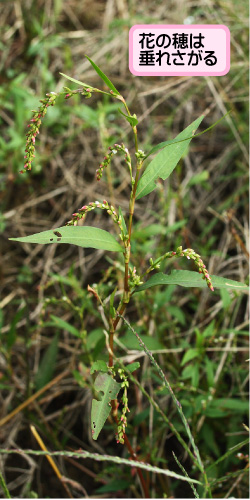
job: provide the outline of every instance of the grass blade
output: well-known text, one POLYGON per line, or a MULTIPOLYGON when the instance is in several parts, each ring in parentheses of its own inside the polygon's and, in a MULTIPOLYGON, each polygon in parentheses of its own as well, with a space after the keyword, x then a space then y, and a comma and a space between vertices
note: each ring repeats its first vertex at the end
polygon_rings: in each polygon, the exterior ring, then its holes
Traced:
MULTIPOLYGON (((13 450, 4 449, 0 449, 0 454, 13 454, 15 453, 23 455, 46 456, 58 456, 78 458, 87 458, 92 459, 98 461, 107 461, 119 464, 120 465, 124 464, 130 467, 134 467, 146 470, 150 472, 161 474, 172 477, 176 479, 188 482, 191 482, 191 480, 167 469, 162 469, 158 467, 149 465, 148 463, 122 458, 117 456, 101 455, 97 453, 92 453, 82 450, 79 452, 59 451, 53 452, 44 451, 24 450, 15 449, 13 450)), ((200 481, 192 479, 192 482, 198 484, 202 484, 200 481)))
POLYGON ((183 423, 191 443, 201 471, 204 473, 204 467, 201 460, 198 448, 195 444, 193 437, 191 433, 189 425, 183 412, 181 405, 177 399, 165 375, 160 367, 154 358, 152 354, 148 349, 145 344, 137 333, 130 324, 123 316, 119 315, 119 316, 124 322, 136 337, 139 343, 149 358, 151 362, 155 367, 160 377, 163 381, 164 385, 167 387, 183 423))
POLYGON ((231 448, 229 448, 225 454, 220 457, 207 468, 207 472, 208 472, 214 467, 215 467, 221 462, 226 459, 233 453, 235 453, 244 446, 250 445, 249 444, 249 438, 248 438, 243 441, 239 443, 231 448))
POLYGON ((11 498, 11 496, 8 489, 3 477, 1 473, 1 470, 0 473, 0 484, 4 493, 5 497, 7 498, 11 498))
POLYGON ((184 475, 190 479, 190 485, 193 491, 195 498, 200 498, 197 491, 194 486, 194 485, 192 481, 189 477, 186 471, 182 465, 177 458, 174 452, 172 450, 172 453, 176 462, 184 474, 184 475))

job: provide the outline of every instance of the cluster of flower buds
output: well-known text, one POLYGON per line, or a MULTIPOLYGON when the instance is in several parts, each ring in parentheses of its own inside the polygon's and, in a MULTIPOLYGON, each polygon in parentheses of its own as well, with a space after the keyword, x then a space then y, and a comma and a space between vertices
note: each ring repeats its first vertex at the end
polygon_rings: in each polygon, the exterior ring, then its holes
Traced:
POLYGON ((207 284, 211 291, 214 291, 209 273, 208 272, 205 265, 202 260, 199 254, 198 254, 192 249, 188 249, 190 248, 183 250, 181 246, 177 248, 176 252, 172 252, 173 257, 174 256, 181 257, 185 256, 187 259, 192 259, 198 268, 200 274, 203 274, 202 278, 205 280, 207 284))
POLYGON ((107 154, 104 158, 99 167, 96 171, 96 179, 99 181, 101 179, 103 172, 104 168, 106 168, 109 164, 111 160, 112 156, 118 152, 121 152, 125 154, 125 161, 128 166, 130 173, 132 172, 131 162, 131 158, 127 148, 122 144, 114 144, 114 146, 110 146, 107 154))
POLYGON ((139 160, 143 160, 145 158, 146 154, 143 152, 145 151, 139 150, 136 152, 135 151, 135 155, 138 161, 139 160))
POLYGON ((67 87, 64 87, 66 93, 65 94, 64 99, 66 99, 66 100, 73 96, 74 95, 78 94, 79 92, 79 90, 73 90, 67 87))
POLYGON ((68 226, 74 225, 76 224, 78 220, 85 219, 86 214, 92 210, 99 208, 103 210, 106 210, 109 215, 110 215, 112 219, 120 228, 122 234, 123 234, 122 225, 122 221, 121 216, 117 215, 117 214, 113 206, 109 204, 106 200, 103 200, 103 202, 96 201, 83 206, 79 209, 79 212, 74 213, 72 219, 65 224, 68 226))
MULTIPOLYGON (((155 260, 157 261, 155 263, 151 257, 149 260, 150 266, 149 270, 146 272, 150 272, 155 269, 159 269, 160 267, 159 259, 155 260)), ((167 258, 167 254, 166 255, 165 253, 164 258, 167 258)))
POLYGON ((130 289, 140 285, 143 284, 143 281, 141 281, 141 277, 136 273, 136 269, 135 266, 132 270, 130 267, 130 271, 128 275, 129 280, 129 287, 130 289))
POLYGON ((92 87, 88 88, 83 88, 75 90, 73 90, 67 87, 64 87, 66 93, 64 98, 67 99, 68 99, 74 95, 77 94, 83 95, 86 98, 90 98, 92 95, 93 88, 92 87))
POLYGON ((171 258, 176 255, 176 252, 173 252, 171 251, 164 254, 164 255, 159 258, 155 259, 157 260, 155 261, 154 262, 152 258, 149 259, 150 266, 147 270, 146 272, 147 274, 151 272, 151 271, 156 269, 160 269, 160 265, 162 261, 168 258, 171 258))
POLYGON ((83 95, 86 99, 91 98, 92 94, 93 88, 84 88, 80 90, 81 95, 83 95))
POLYGON ((130 411, 128 407, 128 403, 127 390, 129 386, 129 383, 127 377, 124 372, 124 370, 120 368, 118 371, 120 377, 122 381, 121 386, 124 390, 123 396, 122 396, 121 400, 123 405, 122 412, 118 426, 116 436, 117 443, 125 444, 124 443, 124 435, 126 431, 127 423, 127 418, 126 414, 130 411))
POLYGON ((46 98, 39 101, 42 103, 38 110, 32 110, 33 115, 28 126, 29 130, 25 137, 27 137, 26 144, 25 154, 24 159, 25 159, 24 170, 21 170, 20 173, 23 173, 28 170, 31 170, 31 164, 35 155, 35 143, 36 137, 39 133, 39 131, 41 124, 41 119, 45 116, 47 112, 47 108, 50 106, 54 106, 56 98, 58 97, 59 93, 51 92, 46 94, 46 98))

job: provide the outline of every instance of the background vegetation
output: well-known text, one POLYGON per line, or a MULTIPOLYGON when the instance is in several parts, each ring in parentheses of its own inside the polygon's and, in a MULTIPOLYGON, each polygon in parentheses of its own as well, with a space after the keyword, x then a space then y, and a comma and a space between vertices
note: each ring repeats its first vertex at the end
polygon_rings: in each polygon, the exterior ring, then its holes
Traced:
MULTIPOLYGON (((33 424, 50 450, 76 450, 81 448, 90 452, 128 457, 126 449, 116 443, 111 422, 107 422, 96 443, 91 439, 90 414, 93 379, 90 373, 90 360, 106 359, 103 326, 96 304, 86 287, 102 281, 98 289, 103 298, 111 294, 113 280, 121 281, 120 265, 114 254, 65 245, 48 247, 10 242, 7 238, 23 236, 63 225, 79 207, 92 201, 106 199, 127 209, 129 177, 120 157, 114 157, 111 170, 98 184, 95 180, 95 172, 108 146, 123 141, 133 153, 133 139, 128 126, 117 112, 119 105, 110 99, 94 96, 88 101, 76 97, 49 109, 40 133, 33 172, 21 176, 27 122, 46 92, 60 90, 65 83, 59 71, 101 88, 102 83, 84 56, 89 55, 111 79, 139 118, 138 133, 141 145, 146 151, 159 142, 172 138, 202 113, 206 114, 201 130, 207 128, 230 109, 232 113, 213 130, 192 141, 189 152, 169 179, 150 195, 136 203, 136 242, 133 247, 135 266, 146 265, 153 253, 155 257, 180 246, 193 248, 202 255, 210 273, 245 282, 248 275, 248 156, 246 148, 248 131, 247 96, 248 83, 247 2, 224 2, 220 0, 151 2, 128 0, 18 0, 0 2, 1 50, 0 124, 1 204, 0 222, 2 254, 0 265, 1 281, 1 338, 0 369, 1 409, 0 448, 40 449, 30 429, 33 424), (231 70, 224 77, 135 77, 128 71, 128 33, 131 26, 139 23, 182 24, 225 24, 231 31, 231 70), (46 390, 28 404, 29 398, 47 384, 46 390)), ((247 385, 248 331, 247 296, 236 292, 200 290, 168 286, 137 294, 126 313, 166 374, 184 410, 204 462, 208 468, 214 498, 248 498, 247 469, 247 447, 236 450, 220 461, 229 449, 245 440, 248 403, 247 385)), ((181 473, 173 457, 172 450, 191 476, 196 477, 188 457, 163 420, 137 388, 130 385, 129 396, 130 411, 128 432, 140 460, 181 473)), ((106 462, 57 458, 56 462, 73 497, 117 498, 142 497, 134 469, 106 462)), ((69 497, 46 458, 17 455, 0 455, 0 468, 13 497, 69 497)), ((181 421, 155 370, 126 327, 122 324, 116 348, 123 362, 140 361, 141 367, 136 373, 138 380, 186 439, 181 421)), ((190 485, 164 476, 146 473, 151 497, 194 498, 190 485)), ((110 220, 103 213, 90 212, 87 224, 113 231, 110 220)))

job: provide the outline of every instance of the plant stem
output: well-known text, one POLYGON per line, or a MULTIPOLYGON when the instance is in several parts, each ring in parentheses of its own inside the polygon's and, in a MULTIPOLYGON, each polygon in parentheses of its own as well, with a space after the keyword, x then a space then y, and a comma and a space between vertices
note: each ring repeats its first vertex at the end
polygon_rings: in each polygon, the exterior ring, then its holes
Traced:
MULTIPOLYGON (((144 497, 146 498, 150 498, 150 497, 147 485, 142 473, 142 472, 140 469, 136 468, 136 470, 140 479, 141 485, 144 493, 144 497)), ((124 432, 123 439, 124 437, 124 442, 129 452, 132 459, 136 461, 138 461, 138 458, 132 447, 130 442, 126 434, 124 432)), ((116 414, 115 415, 113 414, 115 420, 117 425, 119 424, 118 418, 116 414)), ((114 402, 113 400, 112 403, 114 402)))
MULTIPOLYGON (((119 315, 123 315, 123 314, 130 299, 130 294, 128 278, 129 272, 130 250, 131 246, 130 245, 132 230, 132 224, 134 212, 135 199, 137 186, 138 184, 140 171, 142 166, 142 160, 137 160, 137 164, 136 175, 132 188, 129 206, 129 212, 128 235, 128 240, 124 242, 125 244, 124 261, 125 259, 124 285, 124 290, 122 299, 120 303, 116 312, 116 317, 114 321, 112 319, 110 320, 109 341, 110 348, 109 357, 109 366, 112 367, 113 365, 113 339, 116 328, 119 321, 119 315)), ((133 128, 135 143, 136 152, 138 152, 137 130, 136 127, 131 127, 133 128)), ((127 106, 125 101, 123 101, 126 109, 130 116, 130 113, 127 106)))
POLYGON ((122 299, 117 309, 116 313, 116 317, 114 320, 110 318, 109 338, 109 348, 110 346, 109 355, 109 367, 113 367, 113 339, 118 323, 120 319, 119 315, 122 315, 125 311, 127 304, 128 303, 125 303, 123 299, 122 299))
MULTIPOLYGON (((136 470, 140 479, 141 484, 143 489, 145 498, 150 498, 150 497, 147 485, 142 473, 142 472, 140 469, 136 468, 136 470)), ((124 441, 131 455, 131 459, 132 458, 137 461, 137 456, 133 450, 133 449, 126 434, 124 434, 124 441)))
POLYGON ((137 131, 137 127, 135 126, 134 125, 133 129, 135 144, 135 148, 137 153, 138 151, 138 146, 137 131))
MULTIPOLYGON (((134 210, 136 191, 139 178, 139 175, 142 164, 142 160, 137 160, 137 167, 135 180, 132 186, 132 188, 129 206, 128 240, 124 242, 125 246, 124 259, 125 263, 124 280, 124 289, 121 301, 116 311, 116 319, 110 318, 109 337, 109 367, 113 367, 113 353, 114 335, 121 316, 123 315, 130 300, 130 294, 128 277, 129 273, 130 250, 131 246, 130 245, 132 229, 132 225, 134 210)), ((149 491, 141 470, 136 468, 141 484, 145 498, 150 498, 149 491)), ((124 432, 123 439, 124 437, 124 442, 130 454, 131 458, 137 461, 137 457, 126 434, 124 432)), ((118 426, 119 422, 117 415, 117 400, 112 400, 111 402, 113 418, 118 426)), ((135 146, 136 152, 138 152, 137 131, 136 127, 132 127, 133 129, 135 141, 135 146)), ((128 113, 129 116, 130 114, 129 110, 124 99, 123 102, 128 113)))
POLYGON ((114 333, 114 329, 112 321, 111 322, 111 323, 109 331, 109 344, 110 348, 109 355, 109 367, 112 367, 113 365, 113 345, 114 333))

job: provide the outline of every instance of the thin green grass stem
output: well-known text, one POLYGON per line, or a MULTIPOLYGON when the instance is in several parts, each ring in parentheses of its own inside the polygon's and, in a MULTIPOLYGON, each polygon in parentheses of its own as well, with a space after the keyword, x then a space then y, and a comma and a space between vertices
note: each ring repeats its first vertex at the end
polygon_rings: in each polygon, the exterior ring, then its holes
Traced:
POLYGON ((208 482, 207 477, 200 455, 199 451, 194 441, 189 425, 183 412, 182 407, 180 403, 177 399, 165 375, 153 356, 137 333, 129 323, 123 316, 120 316, 124 322, 136 337, 139 343, 149 358, 152 363, 155 367, 159 375, 163 381, 165 386, 167 387, 169 391, 175 406, 179 414, 185 428, 191 444, 193 448, 195 457, 197 458, 197 462, 198 466, 204 477, 205 489, 205 494, 207 491, 209 498, 213 498, 211 492, 208 482))
MULTIPOLYGON (((128 459, 116 456, 105 455, 101 455, 96 453, 91 453, 87 451, 83 450, 77 452, 61 451, 57 451, 53 452, 38 450, 33 450, 29 449, 25 450, 13 449, 12 450, 6 449, 0 449, 0 454, 15 454, 37 456, 48 456, 53 457, 55 456, 92 459, 98 461, 102 462, 107 461, 119 464, 120 465, 124 464, 130 467, 134 467, 146 470, 150 472, 161 474, 183 481, 190 482, 191 480, 174 472, 151 465, 147 463, 128 459)), ((192 480, 192 482, 201 485, 202 483, 197 480, 192 480)))
MULTIPOLYGON (((188 475, 188 474, 185 469, 179 461, 176 456, 174 452, 172 450, 172 453, 176 462, 184 474, 184 475, 190 479, 188 475)), ((195 488, 193 483, 191 482, 190 481, 190 485, 193 491, 195 498, 200 498, 196 489, 195 488)))

